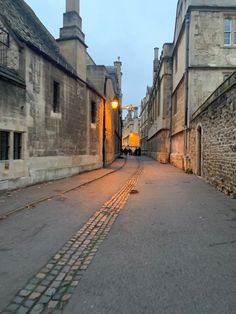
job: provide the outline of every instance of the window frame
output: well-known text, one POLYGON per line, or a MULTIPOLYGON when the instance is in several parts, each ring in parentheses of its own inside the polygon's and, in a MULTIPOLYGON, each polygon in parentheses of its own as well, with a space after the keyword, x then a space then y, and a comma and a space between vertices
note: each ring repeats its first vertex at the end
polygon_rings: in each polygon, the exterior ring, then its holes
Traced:
POLYGON ((24 133, 20 132, 14 132, 13 135, 13 158, 14 160, 18 160, 22 159, 22 144, 23 138, 22 140, 23 135, 22 134, 24 133), (19 137, 16 142, 16 136, 20 136, 19 137))
POLYGON ((224 36, 223 40, 224 44, 224 47, 228 48, 232 48, 235 47, 236 49, 236 16, 234 15, 230 16, 225 16, 224 21, 224 36), (228 27, 226 25, 226 21, 229 21, 229 30, 228 27), (229 40, 229 43, 225 42, 229 40))
POLYGON ((94 124, 92 125, 96 124, 97 114, 97 106, 96 101, 92 100, 90 103, 90 120, 91 124, 94 124))
POLYGON ((60 105, 60 82, 59 82, 55 80, 53 80, 53 104, 52 108, 54 113, 60 113, 61 110, 60 105))
POLYGON ((10 46, 10 39, 9 34, 4 28, 0 27, 0 65, 6 67, 7 67, 8 63, 8 50, 10 46))
POLYGON ((0 161, 6 161, 10 159, 10 131, 2 130, 0 130, 0 161), (4 140, 2 136, 5 132, 6 137, 6 141, 4 143, 4 140))
POLYGON ((236 17, 234 17, 233 21, 232 25, 233 23, 233 44, 236 48, 236 17))

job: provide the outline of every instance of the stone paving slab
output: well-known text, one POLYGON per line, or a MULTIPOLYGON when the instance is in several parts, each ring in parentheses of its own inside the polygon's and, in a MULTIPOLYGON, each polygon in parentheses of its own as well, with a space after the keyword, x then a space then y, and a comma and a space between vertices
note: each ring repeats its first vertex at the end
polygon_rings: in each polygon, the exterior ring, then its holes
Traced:
POLYGON ((77 188, 82 185, 86 184, 110 174, 124 166, 125 162, 125 159, 118 159, 107 168, 104 168, 80 174, 72 177, 68 177, 63 179, 48 182, 20 189, 14 191, 4 192, 0 192, 0 219, 6 218, 7 214, 12 211, 26 207, 29 208, 34 207, 33 203, 39 201, 39 202, 51 197, 54 195, 56 196, 61 195, 66 191, 70 191, 77 188))
POLYGON ((64 307, 70 300, 84 273, 92 261, 101 244, 107 236, 119 213, 124 206, 131 192, 134 188, 143 168, 139 166, 136 172, 118 192, 107 202, 87 221, 81 229, 77 231, 48 262, 26 284, 17 294, 3 312, 4 313, 26 314, 29 313, 35 314, 42 313, 61 313, 64 307))

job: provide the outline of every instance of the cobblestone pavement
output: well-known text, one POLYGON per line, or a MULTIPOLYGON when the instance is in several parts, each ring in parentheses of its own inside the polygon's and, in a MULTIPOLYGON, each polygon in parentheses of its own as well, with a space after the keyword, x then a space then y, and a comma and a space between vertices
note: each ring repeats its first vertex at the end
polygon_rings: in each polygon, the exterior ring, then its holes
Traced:
POLYGON ((99 247, 108 234, 119 213, 124 206, 130 194, 134 188, 142 171, 141 164, 138 169, 122 188, 91 217, 78 232, 75 233, 72 237, 48 262, 18 293, 2 313, 5 314, 10 313, 23 314, 30 313, 34 314, 43 313, 61 313, 64 307, 70 299, 81 278, 91 262, 99 247))

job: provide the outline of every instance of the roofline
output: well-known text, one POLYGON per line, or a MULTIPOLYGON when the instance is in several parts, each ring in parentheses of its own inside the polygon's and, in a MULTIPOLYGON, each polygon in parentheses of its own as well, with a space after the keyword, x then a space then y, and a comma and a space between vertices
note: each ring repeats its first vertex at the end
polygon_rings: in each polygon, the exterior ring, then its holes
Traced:
POLYGON ((78 36, 69 36, 71 37, 61 38, 55 39, 56 42, 65 41, 73 40, 77 40, 82 44, 86 47, 84 48, 88 48, 88 46, 83 42, 85 41, 81 40, 78 36))
POLYGON ((21 41, 11 28, 5 17, 0 13, 0 20, 1 18, 3 22, 5 27, 6 27, 9 33, 14 39, 20 47, 21 48, 23 48, 24 47, 22 43, 22 39, 21 41))
POLYGON ((87 82, 85 81, 76 74, 75 70, 71 71, 64 66, 58 62, 57 63, 54 59, 44 52, 37 47, 33 45, 28 42, 25 42, 25 43, 29 48, 43 56, 45 59, 51 62, 65 72, 75 79, 80 81, 81 83, 85 84, 88 88, 94 92, 100 97, 105 100, 106 98, 102 95, 92 86, 87 82))
POLYGON ((24 79, 21 77, 16 73, 12 71, 7 68, 0 66, 0 80, 7 81, 5 82, 10 82, 10 83, 23 89, 26 89, 26 85, 24 79))

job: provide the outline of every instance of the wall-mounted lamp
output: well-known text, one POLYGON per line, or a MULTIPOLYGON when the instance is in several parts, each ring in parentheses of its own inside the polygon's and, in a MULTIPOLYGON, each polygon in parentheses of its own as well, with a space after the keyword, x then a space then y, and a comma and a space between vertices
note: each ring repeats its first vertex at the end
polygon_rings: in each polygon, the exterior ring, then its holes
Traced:
POLYGON ((112 107, 113 110, 117 109, 119 105, 119 102, 117 98, 114 98, 111 103, 112 107))

